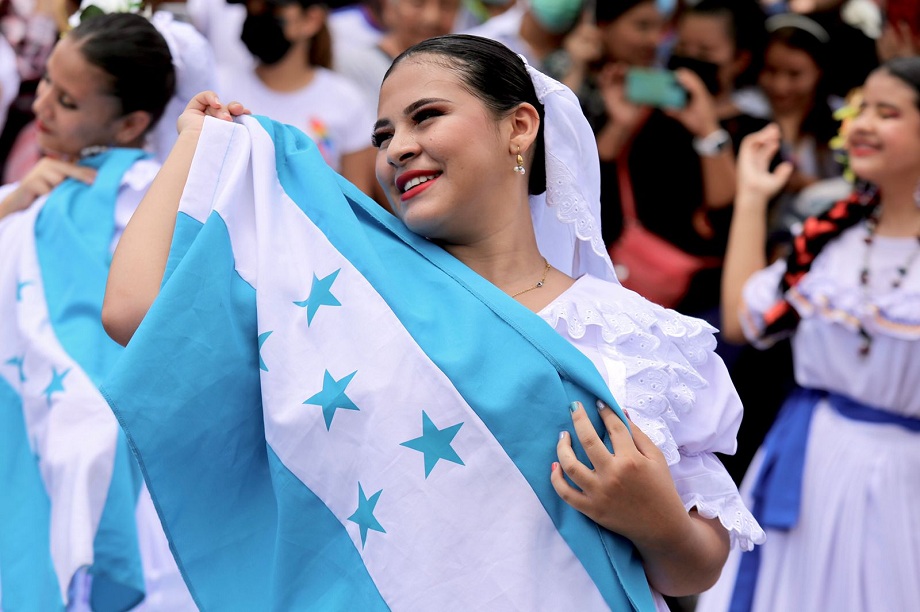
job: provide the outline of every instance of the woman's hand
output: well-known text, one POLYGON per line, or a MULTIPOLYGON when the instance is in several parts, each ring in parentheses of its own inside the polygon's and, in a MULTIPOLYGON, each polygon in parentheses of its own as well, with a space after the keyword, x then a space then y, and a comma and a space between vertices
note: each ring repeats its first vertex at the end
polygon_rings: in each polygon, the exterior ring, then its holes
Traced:
POLYGON ((582 19, 563 41, 563 46, 574 66, 583 69, 592 63, 600 60, 603 54, 603 44, 602 33, 598 27, 586 19, 582 19))
POLYGON ((737 186, 738 197, 736 207, 747 201, 755 201, 763 204, 780 192, 789 180, 794 170, 793 164, 788 161, 781 162, 772 172, 768 167, 781 146, 781 136, 779 126, 772 123, 760 130, 749 135, 742 140, 736 162, 737 186))
POLYGON ((614 452, 610 452, 598 435, 581 404, 576 402, 572 417, 576 435, 593 466, 593 470, 579 461, 573 450, 571 437, 566 431, 561 434, 557 446, 558 464, 554 464, 551 479, 554 488, 563 500, 604 527, 622 535, 636 543, 645 542, 656 546, 670 537, 669 529, 685 524, 687 514, 678 495, 665 458, 652 441, 637 427, 631 426, 632 433, 613 411, 603 404, 598 405, 601 417, 609 435, 614 452), (577 489, 566 481, 565 476, 569 477, 577 489))
POLYGON ((210 116, 223 120, 232 121, 235 116, 252 113, 239 102, 232 102, 226 106, 221 103, 217 94, 212 91, 204 91, 194 96, 177 120, 177 129, 180 134, 186 131, 200 132, 206 116, 210 116))
POLYGON ((38 198, 48 194, 63 181, 69 177, 91 185, 96 176, 96 169, 49 157, 44 157, 25 175, 18 185, 0 204, 0 218, 17 211, 25 210, 38 198))
POLYGON ((699 76, 692 71, 684 68, 679 68, 674 72, 677 82, 687 91, 687 104, 684 108, 667 110, 666 114, 680 122, 690 133, 699 138, 703 138, 720 129, 714 101, 699 76))
POLYGON ((629 66, 619 62, 605 65, 598 75, 597 82, 604 101, 606 111, 610 119, 610 123, 631 136, 636 133, 652 111, 651 107, 637 105, 627 100, 625 81, 629 66))
POLYGON ((579 402, 572 405, 572 417, 578 439, 594 466, 593 471, 577 459, 572 448, 571 437, 564 431, 557 445, 558 464, 553 464, 551 479, 553 486, 562 499, 601 525, 631 540, 642 558, 649 583, 662 594, 673 596, 691 595, 704 591, 715 583, 727 558, 729 546, 729 535, 717 519, 705 519, 694 510, 686 511, 678 494, 664 456, 651 440, 635 425, 631 425, 632 434, 611 409, 599 402, 598 407, 615 452, 608 452, 579 402), (566 475, 577 485, 577 489, 564 480, 566 475))

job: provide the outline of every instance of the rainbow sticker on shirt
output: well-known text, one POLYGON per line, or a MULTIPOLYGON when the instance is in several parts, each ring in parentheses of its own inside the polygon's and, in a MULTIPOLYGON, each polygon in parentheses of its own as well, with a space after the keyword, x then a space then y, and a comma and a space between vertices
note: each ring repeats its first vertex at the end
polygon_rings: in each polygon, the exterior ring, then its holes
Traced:
POLYGON ((326 163, 336 169, 336 161, 335 147, 329 130, 326 123, 321 119, 317 117, 310 117, 308 120, 308 130, 309 134, 316 144, 326 163))

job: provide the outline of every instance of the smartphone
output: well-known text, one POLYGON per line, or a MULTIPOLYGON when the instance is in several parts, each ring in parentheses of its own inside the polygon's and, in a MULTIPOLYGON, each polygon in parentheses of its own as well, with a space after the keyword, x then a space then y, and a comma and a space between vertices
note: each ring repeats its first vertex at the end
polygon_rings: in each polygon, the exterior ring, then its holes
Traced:
POLYGON ((625 93, 627 100, 635 104, 651 106, 668 109, 679 109, 686 107, 688 95, 686 90, 677 80, 673 71, 657 68, 642 68, 632 67, 627 72, 625 82, 625 93))
POLYGON ((671 70, 676 70, 680 68, 688 69, 695 73, 701 80, 709 93, 714 96, 720 93, 721 85, 719 78, 719 66, 714 63, 676 54, 672 54, 667 64, 667 68, 671 70))

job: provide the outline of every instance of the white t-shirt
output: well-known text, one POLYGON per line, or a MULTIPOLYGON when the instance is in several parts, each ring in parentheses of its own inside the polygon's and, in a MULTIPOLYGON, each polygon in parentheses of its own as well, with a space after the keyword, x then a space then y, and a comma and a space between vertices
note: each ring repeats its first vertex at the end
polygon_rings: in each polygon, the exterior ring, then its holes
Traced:
POLYGON ((223 0, 187 0, 186 5, 188 14, 195 28, 208 39, 214 51, 215 60, 219 66, 230 66, 240 69, 255 66, 255 60, 240 39, 243 24, 246 17, 246 9, 244 4, 231 4, 223 0))
POLYGON ((173 14, 162 9, 152 16, 151 21, 165 39, 172 55, 176 76, 176 84, 175 93, 168 103, 160 120, 148 136, 150 148, 161 162, 165 159, 178 137, 176 125, 177 120, 191 99, 199 92, 216 89, 215 60, 213 51, 207 39, 190 24, 177 20, 173 14))
POLYGON ((256 115, 265 115, 277 121, 297 127, 314 140, 327 163, 336 171, 340 170, 342 156, 371 147, 370 139, 376 115, 375 108, 368 102, 360 89, 348 79, 327 69, 317 67, 313 80, 305 87, 295 92, 279 92, 268 89, 251 70, 229 70, 222 68, 219 73, 219 94, 222 100, 241 102, 256 115))

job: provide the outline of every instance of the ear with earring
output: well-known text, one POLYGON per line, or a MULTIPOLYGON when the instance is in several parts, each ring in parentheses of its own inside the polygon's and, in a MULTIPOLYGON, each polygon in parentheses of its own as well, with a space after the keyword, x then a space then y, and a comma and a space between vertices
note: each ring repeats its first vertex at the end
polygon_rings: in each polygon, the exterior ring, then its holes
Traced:
POLYGON ((517 159, 516 158, 517 165, 512 169, 517 173, 523 176, 526 172, 524 165, 524 160, 520 152, 520 148, 518 148, 517 159))

